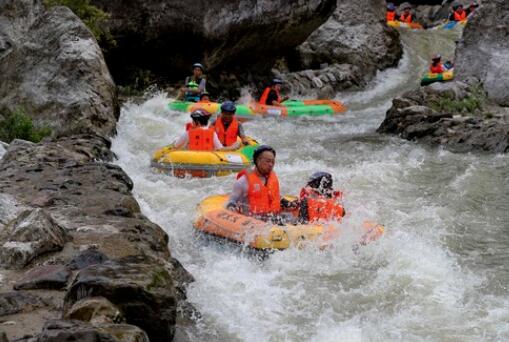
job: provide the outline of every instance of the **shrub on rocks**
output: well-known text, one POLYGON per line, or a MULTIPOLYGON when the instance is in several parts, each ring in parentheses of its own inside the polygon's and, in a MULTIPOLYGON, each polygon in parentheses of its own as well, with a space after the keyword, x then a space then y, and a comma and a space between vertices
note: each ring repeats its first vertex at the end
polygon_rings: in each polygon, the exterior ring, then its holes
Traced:
POLYGON ((18 109, 7 114, 4 119, 0 121, 0 140, 9 143, 15 139, 20 139, 35 142, 39 142, 45 137, 51 135, 51 128, 44 126, 38 126, 33 124, 32 119, 25 114, 23 110, 18 109))

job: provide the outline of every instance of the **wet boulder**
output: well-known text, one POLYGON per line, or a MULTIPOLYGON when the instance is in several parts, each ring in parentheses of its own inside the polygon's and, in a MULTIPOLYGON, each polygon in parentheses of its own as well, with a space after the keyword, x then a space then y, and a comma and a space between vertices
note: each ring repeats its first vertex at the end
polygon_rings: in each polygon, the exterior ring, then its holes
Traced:
POLYGON ((500 107, 490 105, 479 85, 472 86, 462 82, 455 81, 443 84, 435 84, 410 91, 393 100, 393 105, 387 112, 384 120, 377 130, 379 133, 396 134, 405 139, 417 141, 433 145, 442 145, 455 152, 465 152, 478 151, 496 153, 509 153, 509 124, 505 111, 500 111, 500 107))
POLYGON ((96 133, 102 135, 112 135, 115 131, 115 124, 119 114, 115 85, 110 75, 101 51, 94 37, 90 31, 72 11, 65 7, 55 7, 45 11, 42 0, 29 1, 0 1, 0 74, 2 78, 0 85, 0 112, 21 110, 38 122, 51 127, 55 135, 67 135, 79 133, 96 133))
POLYGON ((108 261, 99 265, 93 265, 79 271, 71 287, 66 295, 64 305, 64 311, 66 315, 72 306, 77 302, 86 298, 99 296, 107 299, 122 311, 127 322, 143 329, 153 341, 170 341, 173 337, 175 326, 177 300, 172 277, 164 267, 148 262, 108 261))
POLYGON ((7 227, 2 244, 0 246, 0 265, 6 268, 22 268, 34 259, 42 254, 61 250, 69 238, 67 232, 60 226, 55 221, 48 213, 41 209, 25 210, 11 223, 7 227))
POLYGON ((509 66, 509 2, 505 0, 485 1, 465 27, 462 38, 456 51, 455 72, 459 80, 466 80, 472 77, 478 80, 482 85, 487 93, 488 98, 499 105, 507 107, 509 106, 509 66))

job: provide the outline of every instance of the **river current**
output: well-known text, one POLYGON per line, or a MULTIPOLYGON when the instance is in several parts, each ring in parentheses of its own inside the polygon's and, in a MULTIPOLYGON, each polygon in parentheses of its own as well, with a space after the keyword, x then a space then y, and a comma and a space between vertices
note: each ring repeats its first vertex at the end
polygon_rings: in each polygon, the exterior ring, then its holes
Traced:
POLYGON ((117 162, 134 181, 134 193, 146 215, 169 234, 171 252, 197 280, 188 287, 188 299, 202 314, 196 325, 182 330, 193 341, 508 341, 509 334, 509 155, 458 154, 375 133, 394 97, 416 86, 432 53, 439 52, 447 58, 453 58, 456 32, 402 32, 405 54, 397 67, 381 72, 366 91, 341 93, 336 96, 351 109, 337 118, 305 118, 289 121, 271 119, 254 121, 245 124, 246 133, 277 148, 276 170, 284 193, 297 193, 312 172, 322 170, 333 173, 335 186, 344 191, 344 203, 348 215, 343 225, 347 233, 330 250, 320 251, 314 248, 276 252, 263 261, 223 244, 203 240, 195 233, 192 224, 197 203, 210 194, 230 192, 235 176, 207 179, 179 179, 153 172, 149 166, 150 156, 158 148, 172 141, 184 128, 189 116, 170 111, 166 106, 171 99, 162 94, 155 94, 142 104, 127 104, 123 106, 113 149, 118 156, 117 162), (386 234, 378 241, 353 252, 351 246, 356 237, 354 227, 367 218, 386 225, 386 234))

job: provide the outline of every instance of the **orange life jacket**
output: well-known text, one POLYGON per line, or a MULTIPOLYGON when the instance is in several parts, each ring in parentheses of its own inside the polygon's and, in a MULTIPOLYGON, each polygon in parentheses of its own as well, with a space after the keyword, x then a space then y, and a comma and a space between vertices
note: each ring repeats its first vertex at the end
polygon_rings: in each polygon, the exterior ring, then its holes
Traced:
POLYGON ((410 13, 407 15, 405 15, 404 13, 400 15, 399 21, 407 23, 412 23, 412 14, 410 13))
POLYGON ((463 10, 462 12, 456 11, 454 13, 454 17, 455 21, 461 21, 466 19, 467 17, 467 15, 466 11, 463 10))
POLYGON ((214 150, 214 135, 215 131, 211 128, 192 128, 188 130, 188 135, 189 139, 188 148, 189 150, 200 151, 210 151, 214 150))
POLYGON ((307 188, 302 188, 300 196, 301 200, 306 200, 307 204, 308 218, 309 222, 313 222, 321 220, 329 221, 332 220, 340 221, 345 214, 343 206, 338 201, 342 198, 342 193, 338 191, 334 191, 332 197, 327 197, 320 194, 315 190, 307 188))
POLYGON ((252 171, 243 173, 247 177, 248 185, 248 195, 249 209, 251 214, 266 214, 279 213, 281 209, 280 206, 280 202, 279 183, 276 174, 272 171, 269 175, 266 186, 261 180, 255 172, 252 171))
POLYGON ((439 64, 432 64, 430 67, 430 72, 433 73, 437 73, 437 74, 445 72, 444 71, 444 69, 442 63, 437 63, 439 64))
POLYGON ((215 130, 221 143, 225 146, 230 146, 234 144, 237 140, 239 125, 238 121, 234 117, 227 130, 225 128, 221 116, 215 121, 215 130))
MULTIPOLYGON (((268 96, 271 90, 271 87, 266 87, 262 94, 262 95, 260 98, 259 103, 264 105, 268 104, 266 103, 267 102, 268 96)), ((281 102, 281 97, 278 91, 276 90, 278 104, 279 103, 281 102)), ((269 104, 269 105, 273 105, 271 104, 269 104)))
POLYGON ((396 19, 396 12, 394 11, 387 11, 386 16, 386 20, 389 21, 395 21, 396 19))

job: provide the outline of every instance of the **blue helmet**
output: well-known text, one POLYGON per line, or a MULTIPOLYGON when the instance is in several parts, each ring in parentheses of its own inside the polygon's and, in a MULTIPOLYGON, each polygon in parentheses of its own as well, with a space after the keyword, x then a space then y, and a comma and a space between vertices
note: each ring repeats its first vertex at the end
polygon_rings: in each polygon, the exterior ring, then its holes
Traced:
POLYGON ((396 8, 394 4, 392 3, 388 3, 387 5, 387 9, 391 11, 397 10, 396 9, 396 8))
POLYGON ((272 85, 279 84, 283 84, 283 81, 281 79, 275 78, 274 78, 271 83, 272 85))
POLYGON ((236 112, 236 108, 235 104, 231 101, 225 101, 221 106, 221 111, 223 112, 234 113, 236 112))

